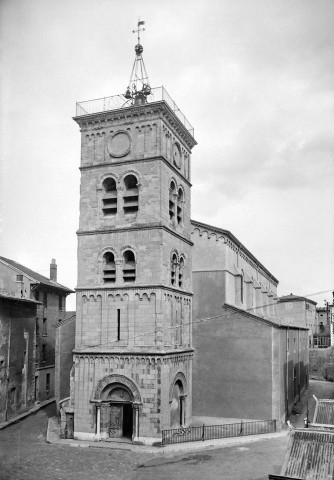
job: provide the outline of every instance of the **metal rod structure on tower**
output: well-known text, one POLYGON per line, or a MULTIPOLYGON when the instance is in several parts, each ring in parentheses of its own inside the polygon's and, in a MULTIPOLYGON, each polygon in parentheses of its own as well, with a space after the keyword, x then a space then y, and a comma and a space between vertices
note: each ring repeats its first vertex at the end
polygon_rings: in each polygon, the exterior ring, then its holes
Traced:
POLYGON ((124 96, 127 100, 131 100, 131 103, 135 105, 139 105, 147 103, 147 98, 151 93, 151 89, 143 58, 142 56, 143 48, 140 42, 140 32, 146 30, 143 28, 139 28, 146 22, 138 20, 137 29, 132 31, 137 34, 137 38, 138 42, 135 47, 135 51, 136 55, 131 73, 129 84, 127 88, 124 96))

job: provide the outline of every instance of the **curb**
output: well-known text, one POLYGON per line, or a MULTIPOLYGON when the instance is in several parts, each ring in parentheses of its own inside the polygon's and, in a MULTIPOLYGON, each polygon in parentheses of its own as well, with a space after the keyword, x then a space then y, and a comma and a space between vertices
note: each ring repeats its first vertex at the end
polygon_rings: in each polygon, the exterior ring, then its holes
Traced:
POLYGON ((262 441, 288 436, 290 430, 284 430, 280 432, 276 432, 272 433, 228 438, 176 444, 163 447, 157 447, 137 445, 127 443, 105 442, 101 441, 97 442, 93 442, 69 439, 61 439, 59 436, 59 426, 56 416, 49 419, 47 431, 47 443, 54 444, 59 444, 77 448, 97 448, 104 449, 123 450, 137 452, 160 454, 172 454, 192 451, 223 448, 262 441))
POLYGON ((39 403, 40 404, 36 405, 32 408, 22 413, 17 416, 12 418, 6 422, 0 424, 0 431, 5 429, 10 426, 19 422, 25 418, 39 411, 39 410, 52 403, 56 401, 54 397, 52 398, 39 403))

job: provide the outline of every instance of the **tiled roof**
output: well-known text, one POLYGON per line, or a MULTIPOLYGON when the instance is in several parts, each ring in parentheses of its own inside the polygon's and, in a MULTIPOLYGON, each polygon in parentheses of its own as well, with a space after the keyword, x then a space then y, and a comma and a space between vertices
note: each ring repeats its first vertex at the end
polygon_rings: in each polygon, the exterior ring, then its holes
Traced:
POLYGON ((314 414, 313 423, 316 424, 320 424, 328 426, 332 425, 334 430, 334 400, 326 399, 316 399, 316 406, 314 414))
POLYGON ((328 433, 317 431, 304 429, 302 430, 292 430, 290 433, 290 438, 287 452, 284 464, 280 475, 288 477, 311 480, 326 480, 334 478, 334 433, 328 433))
POLYGON ((30 277, 37 282, 55 288, 65 291, 69 293, 74 293, 74 291, 62 285, 57 282, 53 281, 42 275, 10 259, 0 256, 0 260, 15 268, 30 277))

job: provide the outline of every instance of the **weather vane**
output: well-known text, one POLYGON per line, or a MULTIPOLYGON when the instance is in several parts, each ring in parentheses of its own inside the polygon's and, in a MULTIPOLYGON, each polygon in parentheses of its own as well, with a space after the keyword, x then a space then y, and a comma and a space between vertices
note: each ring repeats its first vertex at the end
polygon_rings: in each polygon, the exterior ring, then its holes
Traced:
POLYGON ((136 55, 131 74, 129 83, 126 92, 124 96, 127 100, 132 100, 132 104, 139 105, 147 103, 147 98, 151 93, 151 88, 149 84, 148 76, 145 68, 144 61, 142 56, 143 48, 140 42, 140 32, 145 31, 145 28, 140 28, 146 22, 138 20, 137 29, 132 31, 137 34, 137 38, 138 42, 135 47, 135 51, 136 55))
POLYGON ((133 33, 137 33, 138 43, 139 45, 140 43, 140 33, 141 31, 145 31, 145 28, 140 28, 140 26, 145 24, 145 22, 143 21, 138 20, 137 29, 132 31, 133 33))

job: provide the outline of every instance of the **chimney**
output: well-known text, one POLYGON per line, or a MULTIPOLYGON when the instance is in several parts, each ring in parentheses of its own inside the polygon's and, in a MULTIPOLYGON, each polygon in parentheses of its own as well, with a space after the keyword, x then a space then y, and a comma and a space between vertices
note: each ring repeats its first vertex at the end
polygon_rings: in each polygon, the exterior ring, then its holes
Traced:
POLYGON ((57 282, 57 268, 56 261, 54 258, 51 260, 50 269, 50 280, 57 282))

